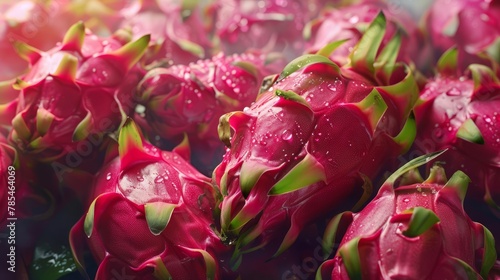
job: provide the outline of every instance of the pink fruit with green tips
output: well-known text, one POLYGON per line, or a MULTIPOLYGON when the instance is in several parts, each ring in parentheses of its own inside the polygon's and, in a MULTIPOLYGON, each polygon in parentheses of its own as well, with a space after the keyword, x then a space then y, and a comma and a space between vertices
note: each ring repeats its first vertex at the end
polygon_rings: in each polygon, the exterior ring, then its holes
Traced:
POLYGON ((183 0, 181 1, 146 1, 139 12, 123 21, 121 26, 124 28, 129 28, 132 32, 135 39, 149 34, 151 38, 150 46, 147 51, 144 57, 145 64, 165 65, 186 64, 208 57, 213 46, 210 36, 210 26, 205 22, 208 20, 203 12, 202 4, 197 1, 183 0))
POLYGON ((149 40, 149 36, 145 36, 135 41, 124 44, 125 36, 116 36, 104 39, 86 32, 84 24, 80 22, 71 27, 60 44, 45 53, 22 43, 17 43, 18 52, 31 63, 30 70, 13 85, 19 92, 16 115, 12 121, 12 130, 9 138, 21 152, 36 155, 37 159, 45 161, 59 158, 76 149, 79 142, 86 140, 89 136, 112 132, 124 121, 124 115, 128 114, 134 106, 132 92, 143 75, 143 71, 136 64, 144 52, 149 40))
MULTIPOLYGON (((393 67, 397 54, 392 48, 398 44, 398 37, 377 55, 377 50, 384 36, 385 18, 381 13, 373 22, 351 55, 351 64, 340 67, 322 54, 302 56, 291 62, 252 106, 245 110, 229 113, 221 117, 219 132, 221 138, 230 148, 214 172, 213 178, 224 196, 221 205, 221 232, 228 242, 236 243, 235 261, 243 251, 259 248, 273 243, 278 245, 277 255, 291 245, 305 226, 331 211, 354 206, 358 200, 364 201, 369 195, 370 180, 375 178, 383 165, 390 162, 410 146, 414 135, 413 119, 409 118, 411 108, 417 97, 416 86, 411 72, 406 66, 393 67), (374 68, 374 61, 379 61, 379 68, 374 68)), ((333 46, 329 45, 320 53, 325 53, 333 46)))
POLYGON ((441 149, 450 148, 448 152, 439 159, 448 173, 461 170, 470 176, 471 180, 470 194, 466 200, 466 208, 478 220, 483 223, 491 229, 496 238, 500 238, 500 229, 496 226, 500 221, 500 188, 498 184, 500 177, 500 118, 498 110, 500 103, 500 83, 493 70, 483 65, 475 64, 469 66, 463 75, 458 66, 459 50, 450 48, 441 58, 437 65, 438 75, 428 80, 426 85, 420 93, 420 100, 415 108, 415 114, 419 133, 415 141, 414 150, 421 153, 428 153, 441 149), (479 214, 478 207, 473 204, 484 203, 488 205, 491 211, 479 214))
POLYGON ((224 246, 212 229, 214 223, 213 216, 217 193, 209 179, 194 169, 185 159, 189 154, 189 148, 186 141, 171 152, 162 151, 143 141, 138 129, 133 122, 128 121, 120 131, 119 140, 119 157, 111 160, 96 178, 92 190, 87 212, 72 229, 70 237, 73 252, 79 264, 83 265, 84 244, 87 244, 99 265, 96 279, 110 279, 115 271, 124 271, 129 275, 143 279, 153 279, 157 277, 161 279, 177 279, 189 276, 198 279, 220 279, 222 273, 218 261, 229 247, 224 246))
POLYGON ((287 59, 291 60, 302 53, 304 48, 301 34, 306 22, 310 20, 311 14, 311 6, 315 7, 314 1, 299 1, 295 0, 285 1, 274 0, 266 1, 224 0, 219 0, 214 2, 217 10, 215 25, 215 31, 217 36, 220 41, 221 50, 229 54, 236 53, 241 53, 250 50, 262 50, 266 52, 271 52, 275 51, 283 53, 287 59))
POLYGON ((307 53, 315 53, 327 44, 342 40, 348 40, 329 55, 333 61, 343 64, 346 63, 351 49, 353 48, 362 36, 367 26, 382 10, 386 16, 388 21, 386 34, 385 34, 382 45, 390 41, 393 36, 398 33, 402 38, 401 50, 398 56, 398 60, 408 63, 413 59, 417 63, 421 63, 417 58, 420 53, 422 48, 423 36, 419 30, 415 22, 407 12, 401 8, 395 10, 385 1, 364 1, 360 3, 337 8, 331 8, 324 11, 318 18, 314 19, 307 24, 303 32, 306 42, 307 53))
POLYGON ((318 271, 317 279, 487 279, 489 273, 496 260, 495 241, 490 231, 481 224, 473 222, 462 208, 470 179, 463 172, 457 171, 448 181, 443 168, 439 166, 433 167, 428 178, 423 181, 416 167, 426 163, 437 155, 423 155, 410 162, 391 175, 381 188, 375 198, 361 211, 355 214, 347 212, 337 216, 330 223, 325 234, 324 252, 329 254, 339 233, 345 232, 334 258, 323 263, 318 271))
POLYGON ((181 141, 183 135, 187 134, 192 148, 193 162, 201 171, 210 174, 215 166, 219 163, 225 150, 224 144, 220 142, 217 132, 218 121, 221 115, 234 110, 241 110, 255 101, 264 77, 272 74, 274 70, 281 67, 281 61, 274 59, 269 55, 254 53, 249 53, 227 56, 221 53, 209 59, 202 60, 186 65, 175 65, 168 68, 156 68, 148 72, 140 84, 136 99, 144 108, 144 112, 136 115, 136 119, 151 135, 159 135, 171 147, 181 141))
POLYGON ((425 17, 425 25, 437 59, 447 50, 452 47, 457 47, 459 51, 459 69, 464 70, 472 63, 479 63, 483 64, 488 63, 489 56, 500 63, 500 52, 498 46, 500 43, 500 6, 496 0, 460 0, 456 1, 438 0, 431 5, 425 17))

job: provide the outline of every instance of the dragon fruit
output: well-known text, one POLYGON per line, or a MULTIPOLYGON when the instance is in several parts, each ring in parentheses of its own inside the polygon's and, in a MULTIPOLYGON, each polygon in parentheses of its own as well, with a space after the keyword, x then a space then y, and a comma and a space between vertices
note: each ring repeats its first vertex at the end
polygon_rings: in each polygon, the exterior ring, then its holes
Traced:
MULTIPOLYGON (((418 128, 421 133, 417 137, 414 148, 415 152, 426 153, 446 148, 451 150, 439 159, 445 163, 444 167, 448 173, 458 170, 462 170, 471 177, 472 181, 470 191, 470 195, 466 201, 466 207, 471 204, 467 201, 480 201, 484 199, 493 211, 486 215, 497 215, 489 223, 483 214, 474 217, 491 228, 496 237, 500 239, 500 232, 495 225, 500 222, 500 190, 498 186, 500 157, 500 117, 497 112, 500 101, 500 84, 496 76, 491 69, 483 65, 474 64, 469 66, 468 70, 463 76, 457 66, 458 50, 454 48, 445 53, 439 61, 437 69, 439 73, 435 78, 429 80, 420 95, 420 100, 415 109, 415 114, 418 128)), ((470 209, 476 208, 473 204, 470 209)))
POLYGON ((265 76, 282 67, 280 60, 272 60, 270 55, 251 53, 227 56, 221 53, 209 59, 197 61, 188 65, 175 65, 168 68, 156 68, 148 72, 140 84, 136 100, 145 107, 145 111, 137 115, 137 120, 141 125, 168 142, 165 148, 169 148, 181 141, 185 132, 187 134, 192 148, 193 164, 203 172, 209 175, 221 160, 226 147, 220 142, 217 132, 218 119, 225 113, 236 110, 241 110, 255 100, 261 84, 265 76))
POLYGON ((57 192, 57 183, 47 169, 35 162, 28 159, 24 158, 9 144, 4 136, 0 134, 0 169, 2 182, 0 185, 0 203, 5 206, 0 211, 0 231, 4 230, 9 218, 16 218, 16 220, 41 220, 51 215, 55 209, 55 203, 57 192))
POLYGON ((250 50, 262 50, 266 52, 272 52, 274 51, 283 52, 288 59, 292 59, 303 52, 303 41, 301 37, 302 31, 306 23, 310 20, 310 5, 316 1, 300 1, 296 0, 286 1, 273 0, 267 1, 231 0, 218 0, 215 5, 217 9, 215 25, 215 32, 220 42, 221 50, 229 54, 236 53, 240 53, 250 50))
MULTIPOLYGON (((221 117, 219 132, 221 138, 230 148, 214 172, 213 177, 223 196, 221 207, 221 231, 225 241, 235 245, 235 265, 243 252, 261 247, 277 240, 280 245, 276 254, 281 253, 294 242, 303 227, 336 208, 355 206, 357 200, 363 201, 369 193, 370 179, 374 179, 382 166, 394 159, 411 145, 414 134, 413 120, 409 116, 418 93, 412 73, 405 65, 394 65, 397 54, 398 36, 377 55, 377 51, 384 35, 385 17, 381 13, 369 27, 351 55, 351 63, 341 68, 326 57, 320 54, 302 56, 288 64, 267 91, 261 94, 256 102, 246 110, 231 112, 221 117)), ((328 55, 329 44, 321 53, 328 55)))
POLYGON ((417 167, 426 163, 440 153, 419 157, 405 165, 390 176, 380 189, 377 196, 361 211, 355 214, 346 212, 335 217, 329 225, 325 234, 324 248, 327 254, 332 248, 337 234, 345 230, 344 235, 334 258, 323 263, 318 272, 317 279, 486 279, 496 260, 495 241, 488 229, 479 223, 472 222, 464 210, 462 205, 467 191, 469 180, 466 174, 458 170, 448 181, 443 167, 435 166, 431 169, 429 177, 424 181, 419 174, 417 167), (343 223, 347 223, 348 227, 344 228, 343 223))
POLYGON ((45 53, 20 42, 16 43, 19 53, 30 62, 31 68, 22 78, 17 80, 13 87, 20 91, 17 108, 17 113, 12 122, 13 129, 10 134, 10 140, 24 153, 36 154, 37 159, 44 161, 58 158, 77 148, 78 144, 93 135, 98 135, 116 130, 124 118, 134 107, 132 91, 145 73, 136 65, 148 44, 149 36, 145 36, 135 41, 124 44, 121 42, 128 37, 124 33, 105 39, 100 38, 85 31, 83 23, 79 22, 71 27, 60 44, 45 53))
POLYGON ((120 131, 119 140, 119 157, 112 160, 96 178, 91 194, 88 211, 71 230, 70 239, 75 257, 82 266, 85 239, 99 265, 96 279, 111 279, 114 272, 124 271, 126 275, 143 279, 184 279, 188 275, 195 279, 219 279, 221 274, 218 259, 227 248, 211 228, 214 222, 213 217, 217 192, 210 180, 194 169, 184 158, 189 156, 189 148, 186 141, 171 152, 161 151, 149 144, 142 141, 142 136, 133 122, 128 121, 120 131))
POLYGON ((383 40, 383 46, 398 32, 402 33, 402 45, 398 60, 408 63, 412 60, 419 62, 417 58, 421 52, 421 44, 423 35, 419 30, 414 20, 402 9, 395 10, 390 8, 390 5, 384 1, 364 1, 360 3, 338 8, 332 8, 324 11, 322 15, 308 23, 303 33, 306 40, 306 53, 315 53, 329 43, 344 40, 349 40, 333 52, 329 57, 337 63, 345 64, 351 50, 361 37, 366 25, 370 23, 377 15, 382 10, 386 16, 388 22, 387 31, 383 40))
POLYGON ((141 5, 140 0, 124 1, 78 0, 71 1, 67 0, 5 0, 0 3, 0 51, 3 55, 0 77, 0 81, 16 77, 29 67, 28 63, 18 56, 12 43, 14 41, 22 41, 38 49, 45 51, 51 49, 54 45, 62 40, 67 29, 73 25, 76 21, 83 20, 88 28, 101 36, 108 36, 118 29, 119 25, 123 20, 136 14, 141 5))
POLYGON ((151 40, 150 45, 144 59, 146 64, 164 65, 187 64, 205 58, 210 52, 213 45, 210 38, 210 25, 205 22, 209 20, 203 14, 201 4, 196 1, 177 1, 168 0, 164 1, 145 1, 143 7, 140 12, 129 18, 122 23, 122 28, 129 28, 136 38, 149 34, 151 35, 151 40))
POLYGON ((488 58, 484 56, 487 54, 500 63, 500 53, 497 46, 500 42, 500 8, 497 1, 493 0, 460 0, 456 1, 442 0, 437 0, 432 5, 428 11, 425 18, 425 22, 433 48, 435 52, 435 57, 438 58, 448 49, 455 46, 458 48, 460 56, 459 63, 459 68, 464 71, 470 63, 488 63, 488 58))

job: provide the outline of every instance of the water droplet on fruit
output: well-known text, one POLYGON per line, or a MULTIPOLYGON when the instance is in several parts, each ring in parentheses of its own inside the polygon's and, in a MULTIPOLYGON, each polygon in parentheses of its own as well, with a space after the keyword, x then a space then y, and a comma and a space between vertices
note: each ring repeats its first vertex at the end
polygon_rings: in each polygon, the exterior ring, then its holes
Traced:
POLYGON ((403 202, 407 203, 411 200, 409 198, 405 198, 404 200, 403 198, 403 202))
POLYGON ((492 122, 491 118, 487 117, 485 118, 485 122, 490 124, 492 122))
POLYGON ((284 130, 282 133, 281 138, 286 141, 288 141, 292 140, 293 136, 293 133, 292 132, 288 130, 284 130))
POLYGON ((154 182, 157 183, 162 183, 164 181, 164 177, 160 175, 159 175, 155 178, 154 182))
POLYGON ((449 96, 458 96, 460 95, 460 91, 456 88, 453 88, 446 93, 449 96))
POLYGON ((109 181, 111 178, 112 174, 110 173, 108 173, 106 177, 106 181, 107 179, 109 181))
POLYGON ((143 182, 144 181, 144 177, 141 175, 137 175, 137 179, 139 182, 143 182))
POLYGON ((358 16, 354 16, 350 18, 349 21, 351 24, 354 24, 358 22, 359 21, 359 17, 358 16))

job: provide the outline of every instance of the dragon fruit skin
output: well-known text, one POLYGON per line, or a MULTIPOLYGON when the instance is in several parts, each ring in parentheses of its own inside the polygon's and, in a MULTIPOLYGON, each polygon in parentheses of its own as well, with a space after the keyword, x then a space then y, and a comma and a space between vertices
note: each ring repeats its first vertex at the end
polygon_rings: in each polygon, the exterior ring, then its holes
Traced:
POLYGON ((156 68, 148 72, 140 84, 136 100, 145 107, 144 113, 136 116, 136 121, 153 134, 158 135, 167 142, 167 148, 179 143, 185 132, 188 136, 193 158, 192 162, 202 172, 210 174, 215 166, 219 163, 225 150, 224 144, 220 142, 217 132, 218 120, 225 113, 236 110, 241 110, 255 101, 264 77, 271 74, 282 65, 279 59, 268 63, 268 55, 253 53, 226 56, 221 53, 209 59, 202 60, 186 65, 175 65, 168 68, 156 68))
POLYGON ((347 211, 333 219, 326 230, 324 247, 326 254, 332 249, 337 233, 345 231, 344 235, 334 258, 325 262, 318 271, 317 279, 467 279, 474 276, 484 280, 496 261, 495 240, 487 228, 480 224, 472 221, 463 209, 463 203, 470 179, 463 172, 458 171, 447 181, 444 169, 438 165, 433 167, 428 178, 424 182, 416 168, 440 153, 436 153, 419 157, 405 165, 388 178, 374 199, 361 212, 354 214, 347 211), (348 226, 344 229, 339 225, 347 222, 348 226))
MULTIPOLYGON (((341 69, 325 56, 319 55, 302 56, 288 64, 269 90, 261 94, 257 101, 247 109, 226 114, 221 117, 219 132, 221 139, 231 147, 212 176, 224 196, 221 205, 221 232, 229 242, 236 242, 236 253, 261 247, 278 239, 282 239, 277 255, 292 244, 304 226, 332 210, 341 202, 354 200, 350 207, 356 203, 364 189, 369 192, 369 180, 375 177, 384 160, 394 158, 412 142, 412 120, 407 120, 413 103, 417 97, 416 86, 410 71, 398 82, 385 86, 374 86, 363 73, 375 59, 376 53, 366 54, 365 50, 378 48, 382 38, 384 26, 384 18, 381 14, 372 24, 352 56, 353 64, 341 69)), ((395 61, 396 51, 391 60, 395 61)))
MULTIPOLYGON (((420 94, 420 100, 415 108, 415 114, 418 128, 420 132, 415 141, 415 145, 413 149, 421 153, 427 153, 441 149, 450 148, 448 152, 441 157, 439 161, 446 162, 443 166, 448 173, 461 170, 467 174, 472 180, 465 206, 472 217, 490 228, 496 238, 500 238, 500 231, 496 225, 500 222, 500 188, 496 185, 499 179, 500 147, 499 141, 500 135, 499 117, 497 109, 500 104, 500 83, 490 68, 482 65, 471 65, 468 70, 470 75, 457 76, 456 64, 458 49, 451 49, 442 57, 438 66, 439 75, 429 80, 420 94), (477 203, 485 203, 489 206, 490 211, 478 211, 477 203)), ((497 243, 497 251, 500 246, 497 243)))
POLYGON ((500 8, 495 0, 461 0, 457 1, 439 0, 433 3, 429 9, 425 18, 426 30, 429 30, 429 35, 432 46, 436 53, 434 57, 438 58, 448 49, 455 46, 458 48, 460 53, 459 67, 462 71, 470 64, 475 63, 479 63, 483 64, 488 61, 484 57, 483 53, 487 53, 496 60, 500 62, 500 54, 497 46, 500 41, 500 8))
POLYGON ((119 157, 111 161, 96 178, 87 214, 78 221, 71 231, 70 238, 75 257, 81 265, 82 245, 87 243, 99 265, 96 279, 109 279, 115 269, 142 279, 157 279, 153 277, 183 279, 188 276, 194 279, 219 279, 220 275, 218 259, 227 248, 212 230, 213 214, 217 193, 210 180, 194 169, 184 158, 189 156, 189 148, 186 141, 171 152, 161 151, 147 143, 142 143, 141 136, 133 122, 127 122, 120 132, 119 141, 119 157))
POLYGON ((387 31, 383 41, 383 46, 398 32, 402 32, 402 41, 401 50, 399 54, 398 60, 408 63, 412 60, 417 62, 422 48, 421 44, 423 36, 415 22, 402 8, 395 11, 384 1, 362 1, 361 3, 325 10, 320 17, 308 23, 304 32, 304 36, 306 40, 306 53, 315 53, 328 43, 348 39, 348 41, 341 46, 330 55, 330 58, 337 63, 341 64, 345 64, 350 51, 362 36, 363 25, 369 24, 382 10, 386 16, 388 22, 387 31))
POLYGON ((15 83, 14 87, 20 91, 17 108, 17 113, 12 122, 13 129, 9 139, 23 152, 34 154, 41 160, 55 159, 75 149, 77 144, 91 135, 114 131, 123 120, 123 114, 127 114, 134 106, 132 91, 145 73, 135 64, 143 53, 148 43, 149 37, 145 36, 135 41, 123 45, 119 36, 102 39, 85 31, 85 26, 81 22, 72 26, 65 35, 63 42, 48 52, 42 52, 20 42, 16 45, 21 55, 30 61, 31 66, 30 71, 15 83))
POLYGON ((316 1, 276 1, 278 0, 264 1, 232 0, 220 0, 216 2, 217 11, 215 23, 215 32, 220 41, 221 50, 228 54, 237 53, 241 53, 250 50, 262 50, 266 52, 282 52, 289 61, 302 53, 304 48, 302 40, 302 31, 306 22, 310 20, 310 4, 316 1))
POLYGON ((209 55, 213 45, 209 36, 211 27, 207 24, 200 3, 187 3, 188 1, 159 0, 154 3, 148 3, 154 1, 146 1, 140 11, 132 17, 130 17, 121 23, 123 28, 129 28, 132 32, 135 39, 145 35, 150 34, 151 38, 150 46, 145 55, 144 60, 146 64, 155 63, 162 63, 166 65, 184 64, 188 64, 204 58, 209 55))

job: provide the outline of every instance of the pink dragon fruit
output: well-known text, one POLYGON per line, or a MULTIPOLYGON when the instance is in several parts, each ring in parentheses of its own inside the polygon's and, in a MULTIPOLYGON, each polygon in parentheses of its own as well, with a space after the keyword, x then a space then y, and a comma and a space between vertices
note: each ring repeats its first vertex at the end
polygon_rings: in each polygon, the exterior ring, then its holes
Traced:
POLYGON ((354 214, 347 212, 337 216, 333 219, 326 231, 324 248, 327 253, 332 249, 337 234, 345 229, 345 233, 334 258, 325 262, 318 271, 317 279, 486 279, 496 259, 495 240, 487 228, 480 224, 472 221, 465 212, 462 205, 468 188, 469 178, 459 170, 447 181, 444 169, 438 166, 433 167, 428 178, 423 181, 416 167, 427 163, 433 155, 424 155, 410 162, 391 175, 381 188, 374 200, 367 205, 361 212, 354 214), (348 227, 344 229, 341 223, 348 223, 348 227))
MULTIPOLYGON (((444 167, 448 173, 458 170, 462 170, 472 178, 470 196, 466 201, 466 208, 471 200, 480 201, 484 199, 493 211, 489 215, 497 214, 489 224, 484 214, 474 217, 491 228, 496 238, 500 238, 500 231, 496 225, 500 222, 500 189, 497 183, 500 178, 500 117, 497 109, 500 104, 500 83, 491 69, 482 65, 469 65, 468 74, 460 76, 460 72, 457 68, 458 49, 451 49, 443 55, 438 64, 437 70, 440 74, 427 82, 425 87, 420 94, 420 100, 415 109, 416 120, 420 133, 416 139, 414 148, 416 152, 427 153, 446 148, 451 148, 440 160, 446 163, 444 167)), ((472 205, 471 210, 477 206, 472 205)))
POLYGON ((436 58, 440 57, 445 51, 454 46, 458 48, 460 57, 459 62, 459 68, 463 71, 469 64, 476 63, 485 63, 487 60, 484 55, 488 54, 496 60, 500 62, 500 53, 497 46, 500 42, 500 7, 497 0, 460 0, 456 1, 444 0, 437 0, 431 6, 426 16, 425 20, 430 39, 434 49, 436 58))
POLYGON ((140 84, 137 99, 139 103, 145 106, 145 111, 136 118, 141 125, 169 142, 165 148, 170 148, 182 140, 184 133, 188 135, 193 154, 193 164, 206 174, 210 174, 215 166, 220 162, 226 147, 220 142, 217 132, 218 119, 225 113, 236 110, 242 110, 245 106, 249 106, 255 100, 264 77, 283 66, 279 60, 270 61, 270 55, 248 53, 244 54, 227 56, 221 53, 209 59, 197 61, 188 65, 175 65, 168 68, 156 68, 148 72, 140 84))
POLYGON ((9 145, 6 138, 0 134, 0 170, 1 174, 0 195, 0 203, 5 206, 0 211, 0 231, 4 230, 9 218, 16 218, 16 220, 40 220, 49 216, 55 208, 55 197, 57 193, 57 183, 49 173, 44 173, 45 169, 37 163, 25 158, 21 157, 12 146, 9 145))
POLYGON ((99 265, 96 279, 111 279, 116 270, 138 279, 187 279, 220 279, 221 273, 218 259, 227 248, 211 228, 214 224, 213 215, 217 193, 209 178, 205 177, 193 168, 184 158, 189 156, 189 148, 186 141, 171 152, 161 151, 149 144, 143 142, 135 123, 128 121, 120 131, 119 140, 119 157, 111 161, 96 178, 90 199, 91 203, 85 216, 81 218, 71 231, 70 238, 73 252, 79 264, 82 264, 85 241, 99 265))
POLYGON ((135 14, 141 6, 139 0, 123 1, 81 0, 72 1, 66 0, 5 0, 0 3, 0 53, 2 53, 2 65, 0 73, 0 81, 16 77, 29 67, 28 63, 17 55, 13 42, 18 41, 24 42, 35 48, 45 51, 50 49, 63 39, 66 30, 79 20, 84 21, 87 27, 101 36, 110 35, 117 30, 121 21, 135 14))
POLYGON ((340 67, 323 55, 307 55, 300 57, 288 64, 267 91, 261 94, 257 101, 247 109, 226 114, 221 119, 219 131, 221 139, 231 148, 214 172, 213 178, 224 196, 221 205, 221 231, 227 242, 236 244, 235 261, 239 253, 264 246, 272 241, 281 240, 277 255, 293 243, 304 226, 340 206, 353 207, 364 189, 369 190, 368 186, 385 162, 393 160, 411 144, 414 132, 412 119, 407 119, 417 96, 417 88, 411 72, 405 65, 395 66, 397 36, 377 57, 377 51, 384 35, 385 19, 381 13, 369 27, 351 55, 351 64, 340 67), (375 60, 386 65, 380 68, 374 68, 375 60))
POLYGON ((9 1, 0 3, 0 53, 2 53, 2 62, 0 70, 0 81, 14 78, 23 73, 28 67, 28 63, 17 55, 16 51, 12 43, 15 40, 28 42, 36 47, 40 49, 48 49, 61 40, 66 29, 60 29, 61 25, 54 24, 49 18, 57 12, 58 6, 54 1, 47 1, 47 3, 41 3, 40 1, 28 0, 23 1, 9 1))
POLYGON ((305 25, 310 19, 310 4, 316 1, 300 1, 296 0, 286 1, 275 0, 261 1, 235 0, 220 0, 216 2, 217 12, 215 24, 216 33, 217 37, 220 41, 221 50, 227 53, 241 53, 250 50, 258 49, 267 52, 272 52, 274 51, 283 52, 287 58, 291 59, 302 53, 304 48, 301 34, 305 25))
POLYGON ((47 52, 37 50, 23 43, 17 43, 17 48, 21 55, 30 61, 31 67, 28 73, 16 81, 14 87, 20 91, 16 115, 12 121, 13 128, 10 134, 10 140, 23 152, 37 155, 38 159, 44 161, 58 158, 75 149, 80 142, 93 135, 98 135, 116 130, 124 119, 123 115, 129 113, 134 106, 132 91, 145 73, 136 64, 147 46, 150 37, 146 36, 123 45, 122 41, 128 36, 116 36, 105 39, 100 38, 85 31, 85 26, 81 22, 72 26, 66 34, 62 43, 47 52))
POLYGON ((178 64, 187 64, 205 58, 212 48, 212 43, 209 36, 210 28, 205 22, 206 20, 203 15, 201 4, 197 3, 199 1, 185 1, 160 0, 156 1, 145 1, 144 5, 140 12, 129 18, 122 23, 122 27, 126 28, 130 28, 133 34, 136 38, 149 34, 151 35, 151 42, 145 57, 145 63, 162 63, 167 65, 178 64))
POLYGON ((370 23, 382 10, 386 16, 388 21, 387 31, 384 37, 382 45, 385 45, 399 31, 403 38, 398 60, 408 63, 413 60, 418 62, 417 57, 420 53, 423 36, 411 16, 402 9, 392 10, 390 5, 384 1, 362 1, 361 3, 338 8, 332 8, 324 11, 322 15, 308 23, 304 31, 304 36, 306 40, 306 52, 310 53, 314 53, 323 48, 326 44, 342 40, 348 40, 332 53, 329 57, 334 61, 341 64, 345 64, 351 50, 361 37, 366 25, 370 23))

